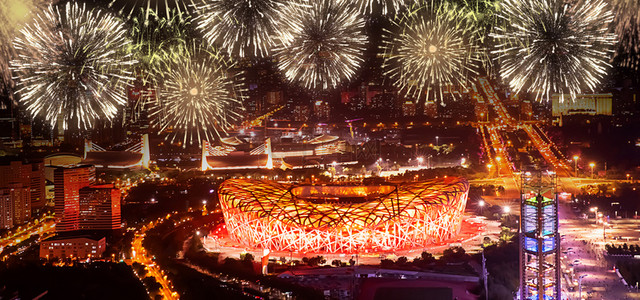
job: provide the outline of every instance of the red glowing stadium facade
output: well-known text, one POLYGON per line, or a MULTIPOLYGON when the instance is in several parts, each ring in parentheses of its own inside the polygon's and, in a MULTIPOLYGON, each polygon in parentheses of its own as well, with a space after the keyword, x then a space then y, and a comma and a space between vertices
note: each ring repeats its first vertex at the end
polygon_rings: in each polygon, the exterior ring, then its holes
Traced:
POLYGON ((469 187, 468 182, 462 178, 446 178, 418 182, 390 183, 378 185, 299 185, 267 181, 238 179, 226 180, 219 189, 219 198, 230 237, 245 247, 262 248, 278 251, 341 253, 388 251, 420 247, 450 239, 459 232, 466 203, 469 187))

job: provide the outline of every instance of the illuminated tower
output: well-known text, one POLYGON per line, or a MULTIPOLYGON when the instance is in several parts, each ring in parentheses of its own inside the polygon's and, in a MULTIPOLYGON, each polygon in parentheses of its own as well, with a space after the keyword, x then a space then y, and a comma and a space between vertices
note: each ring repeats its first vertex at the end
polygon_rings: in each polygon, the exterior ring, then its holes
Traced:
POLYGON ((142 155, 142 165, 144 168, 149 169, 150 157, 149 143, 149 139, 148 134, 144 134, 142 137, 142 151, 141 149, 142 155))
POLYGON ((265 143, 265 151, 268 156, 268 159, 266 164, 266 168, 269 169, 273 169, 273 160, 271 142, 270 137, 269 139, 268 137, 265 143))
POLYGON ((207 161, 207 156, 209 153, 208 148, 209 150, 209 142, 205 140, 203 140, 202 143, 202 148, 201 167, 201 171, 206 171, 210 169, 210 166, 207 161))
POLYGON ((550 300, 561 299, 561 291, 560 244, 560 235, 558 231, 558 199, 556 191, 557 181, 555 174, 546 172, 526 172, 521 175, 521 192, 520 253, 520 299, 541 300, 550 300))

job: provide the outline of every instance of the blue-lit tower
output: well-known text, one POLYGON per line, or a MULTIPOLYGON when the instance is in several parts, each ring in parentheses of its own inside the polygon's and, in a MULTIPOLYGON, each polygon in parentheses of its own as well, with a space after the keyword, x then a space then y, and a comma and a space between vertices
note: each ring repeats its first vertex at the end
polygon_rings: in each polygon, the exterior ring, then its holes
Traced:
POLYGON ((520 235, 519 239, 520 245, 520 299, 536 300, 561 299, 561 293, 560 242, 560 235, 558 231, 558 214, 557 179, 555 173, 545 172, 523 172, 521 176, 521 210, 520 235))

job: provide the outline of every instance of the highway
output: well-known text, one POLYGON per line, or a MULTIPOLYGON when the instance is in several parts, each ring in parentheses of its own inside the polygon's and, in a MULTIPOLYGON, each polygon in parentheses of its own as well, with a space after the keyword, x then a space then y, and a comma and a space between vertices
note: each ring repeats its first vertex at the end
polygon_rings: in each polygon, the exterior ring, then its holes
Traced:
MULTIPOLYGON (((497 124, 492 124, 486 125, 492 131, 496 131, 514 127, 523 129, 527 134, 532 143, 543 157, 550 167, 551 165, 558 176, 569 177, 571 168, 564 157, 550 139, 546 136, 544 132, 538 128, 536 124, 522 122, 518 122, 510 115, 490 83, 488 79, 483 77, 478 80, 483 91, 489 102, 498 116, 497 120, 497 124)), ((504 144, 496 143, 492 143, 496 154, 508 159, 510 157, 499 155, 505 152, 504 144)), ((494 142, 494 136, 490 137, 494 142)))
MULTIPOLYGON (((37 219, 33 220, 26 224, 17 227, 5 237, 0 240, 0 253, 5 247, 14 246, 36 234, 40 235, 38 243, 55 233, 55 224, 54 217, 50 215, 45 215, 37 219)), ((17 249, 17 250, 7 255, 12 255, 19 254, 23 249, 17 249)))

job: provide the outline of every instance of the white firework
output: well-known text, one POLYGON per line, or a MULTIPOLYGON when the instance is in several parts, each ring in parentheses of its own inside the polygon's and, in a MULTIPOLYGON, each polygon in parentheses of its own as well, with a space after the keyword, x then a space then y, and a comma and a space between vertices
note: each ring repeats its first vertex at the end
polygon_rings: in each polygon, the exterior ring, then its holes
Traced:
POLYGON ((385 30, 384 35, 385 60, 384 64, 385 74, 391 78, 396 86, 400 88, 408 96, 420 99, 424 93, 427 98, 442 100, 443 96, 443 88, 450 86, 467 86, 471 75, 475 75, 479 66, 480 49, 477 45, 478 41, 477 26, 468 16, 467 11, 455 5, 445 2, 437 4, 432 1, 426 4, 414 7, 404 14, 392 21, 392 28, 385 30))
POLYGON ((241 57, 252 56, 264 57, 269 56, 275 42, 274 37, 278 25, 279 15, 287 0, 208 0, 197 6, 198 17, 196 19, 198 29, 203 33, 204 37, 211 45, 218 46, 230 53, 241 57))
POLYGON ((290 3, 282 13, 282 27, 278 33, 279 44, 275 49, 275 56, 278 62, 278 67, 291 82, 297 83, 309 89, 331 89, 337 87, 341 82, 352 79, 363 62, 363 52, 368 39, 364 32, 364 18, 352 2, 336 0, 306 2, 297 1, 290 3))
POLYGON ((537 99, 548 98, 551 93, 569 94, 572 99, 579 93, 596 89, 610 68, 608 62, 617 38, 610 30, 613 16, 604 0, 579 0, 572 4, 566 3, 562 0, 505 0, 502 4, 502 9, 499 15, 502 25, 496 27, 492 35, 497 41, 497 50, 491 52, 497 56, 500 66, 500 75, 516 93, 527 92, 535 94, 537 99))
POLYGON ((125 50, 131 42, 128 37, 124 22, 113 15, 97 9, 87 10, 84 5, 70 2, 63 6, 51 6, 34 18, 34 22, 23 28, 14 42, 17 54, 16 58, 11 62, 11 66, 17 77, 20 102, 33 117, 41 116, 53 127, 61 117, 65 130, 71 122, 80 129, 90 129, 98 119, 110 120, 114 118, 119 108, 127 102, 125 88, 131 79, 131 66, 136 63, 125 50))
POLYGON ((159 131, 168 133, 167 138, 172 142, 180 142, 184 145, 198 143, 204 140, 212 141, 225 135, 227 131, 236 121, 241 119, 243 93, 240 76, 232 71, 233 64, 218 53, 208 48, 194 45, 184 54, 177 58, 165 62, 158 74, 162 74, 158 103, 153 109, 152 116, 157 120, 159 131))

